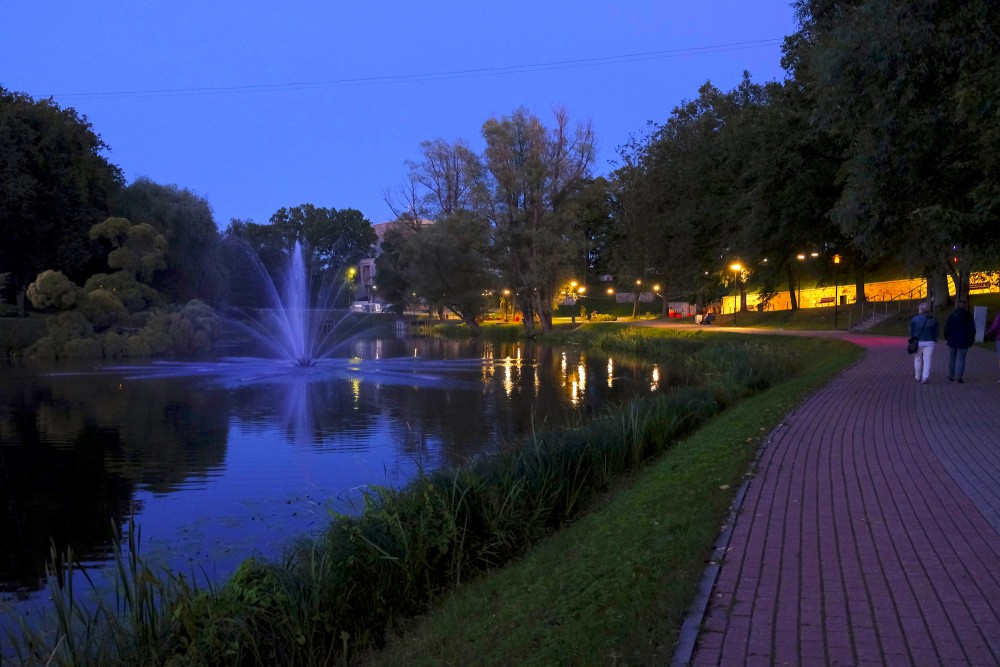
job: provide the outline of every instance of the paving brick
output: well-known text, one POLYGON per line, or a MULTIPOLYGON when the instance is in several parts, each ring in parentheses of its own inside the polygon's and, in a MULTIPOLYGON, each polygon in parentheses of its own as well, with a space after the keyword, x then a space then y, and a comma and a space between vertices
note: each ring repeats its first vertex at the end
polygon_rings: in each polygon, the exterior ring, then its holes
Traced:
MULTIPOLYGON (((910 359, 900 355, 900 339, 841 333, 866 349, 866 357, 796 408, 769 438, 732 529, 730 549, 718 575, 720 598, 713 597, 705 630, 725 629, 723 651, 711 653, 699 648, 696 664, 798 664, 873 665, 1000 664, 1000 415, 995 354, 980 348, 970 349, 963 387, 936 382, 923 386, 912 382, 910 359), (717 611, 731 604, 733 615, 717 611)), ((948 356, 942 345, 933 357, 932 378, 944 378, 948 356)))

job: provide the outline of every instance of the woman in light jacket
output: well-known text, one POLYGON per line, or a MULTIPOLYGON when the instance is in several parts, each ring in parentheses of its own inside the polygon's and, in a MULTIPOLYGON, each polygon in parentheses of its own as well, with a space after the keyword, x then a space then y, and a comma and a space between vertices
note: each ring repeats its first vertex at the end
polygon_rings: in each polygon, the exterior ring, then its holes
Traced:
POLYGON ((917 382, 927 383, 929 379, 932 355, 939 335, 939 324, 930 312, 931 308, 929 302, 922 302, 918 308, 918 314, 911 319, 909 326, 909 336, 918 338, 918 349, 914 356, 914 374, 917 382))

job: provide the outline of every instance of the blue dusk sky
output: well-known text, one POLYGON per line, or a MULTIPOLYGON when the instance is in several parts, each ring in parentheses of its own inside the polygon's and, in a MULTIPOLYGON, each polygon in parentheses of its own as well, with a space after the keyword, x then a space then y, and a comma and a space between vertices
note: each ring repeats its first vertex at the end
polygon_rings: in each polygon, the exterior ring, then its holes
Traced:
POLYGON ((780 45, 796 27, 789 0, 612 1, 401 2, 394 0, 258 1, 123 0, 75 1, 4 0, 0 6, 0 86, 71 107, 87 117, 110 148, 109 158, 130 181, 140 176, 189 189, 208 200, 221 229, 234 217, 265 223, 277 209, 306 203, 335 208, 357 208, 375 224, 392 218, 382 195, 402 184, 407 160, 418 159, 421 140, 464 140, 480 151, 482 122, 524 106, 551 126, 553 108, 564 107, 573 121, 591 121, 599 147, 594 174, 609 174, 618 147, 653 122, 663 123, 677 104, 692 98, 707 80, 725 91, 737 85, 745 69, 758 82, 782 78, 780 45))

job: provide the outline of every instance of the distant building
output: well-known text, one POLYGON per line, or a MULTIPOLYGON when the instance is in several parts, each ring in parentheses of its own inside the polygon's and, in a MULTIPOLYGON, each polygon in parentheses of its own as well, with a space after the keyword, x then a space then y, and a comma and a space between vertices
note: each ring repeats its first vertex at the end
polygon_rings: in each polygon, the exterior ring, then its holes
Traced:
MULTIPOLYGON (((381 253, 381 248, 385 233, 395 225, 408 224, 398 219, 390 221, 372 224, 377 237, 377 241, 374 256, 360 260, 358 264, 359 280, 357 295, 357 300, 382 303, 377 294, 376 271, 376 259, 381 253)), ((420 219, 420 227, 433 224, 433 220, 425 219, 420 219)))

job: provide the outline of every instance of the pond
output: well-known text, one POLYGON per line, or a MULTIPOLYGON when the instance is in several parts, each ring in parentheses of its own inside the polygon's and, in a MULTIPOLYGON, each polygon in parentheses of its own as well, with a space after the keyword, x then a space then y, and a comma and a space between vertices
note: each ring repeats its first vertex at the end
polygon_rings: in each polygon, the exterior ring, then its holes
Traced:
POLYGON ((368 485, 404 486, 418 471, 459 464, 529 433, 533 425, 559 425, 640 393, 661 390, 660 369, 576 349, 557 349, 541 345, 391 337, 353 341, 346 358, 325 360, 310 368, 291 368, 286 363, 246 358, 226 358, 208 362, 162 362, 38 365, 7 363, 0 371, 0 595, 26 603, 38 599, 51 544, 63 550, 68 544, 88 569, 98 571, 111 557, 113 527, 124 528, 132 516, 141 531, 141 551, 159 565, 220 581, 249 555, 277 558, 291 539, 324 530, 333 512, 353 512, 368 485))

